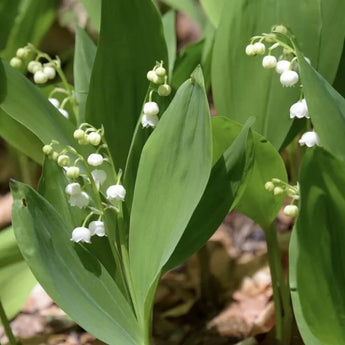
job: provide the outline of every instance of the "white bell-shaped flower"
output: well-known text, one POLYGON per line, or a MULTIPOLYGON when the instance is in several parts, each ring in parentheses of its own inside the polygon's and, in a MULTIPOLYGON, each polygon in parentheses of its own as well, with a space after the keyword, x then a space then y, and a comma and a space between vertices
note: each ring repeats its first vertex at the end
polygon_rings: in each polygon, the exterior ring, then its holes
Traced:
POLYGON ((43 71, 39 70, 38 71, 34 73, 34 77, 33 78, 35 83, 38 84, 44 84, 48 81, 48 77, 43 71))
POLYGON ((91 236, 96 235, 100 237, 102 237, 106 236, 104 224, 102 221, 91 221, 88 227, 90 231, 91 235, 91 236))
POLYGON ((153 116, 158 114, 159 112, 159 107, 157 103, 155 102, 146 102, 144 106, 143 113, 149 116, 153 116))
POLYGON ((43 69, 43 73, 46 75, 49 80, 51 80, 55 78, 56 76, 56 71, 54 67, 50 66, 45 66, 43 69))
POLYGON ((320 146, 320 141, 318 136, 316 132, 314 131, 309 131, 305 133, 304 133, 299 141, 299 144, 302 146, 306 145, 308 147, 312 147, 316 145, 320 146))
POLYGON ((124 201, 126 193, 126 191, 124 187, 120 184, 117 184, 109 186, 106 192, 107 197, 109 200, 113 200, 124 201))
POLYGON ((256 55, 254 45, 252 44, 250 44, 246 46, 245 51, 246 55, 251 56, 252 56, 256 55))
POLYGON ((65 189, 66 194, 71 195, 77 195, 81 193, 81 187, 79 183, 71 183, 67 185, 65 189))
POLYGON ((254 48, 255 54, 262 55, 265 53, 265 49, 266 49, 265 45, 261 42, 257 42, 253 44, 254 48))
POLYGON ((89 229, 85 227, 78 227, 74 229, 72 233, 71 241, 78 243, 80 242, 91 243, 90 239, 91 237, 91 233, 89 229))
POLYGON ((92 132, 87 135, 87 139, 90 144, 96 146, 100 144, 101 140, 101 135, 99 133, 95 132, 92 132))
POLYGON ((54 107, 59 108, 60 104, 59 100, 55 98, 48 98, 48 99, 50 102, 54 107))
POLYGON ((102 164, 104 159, 102 155, 97 153, 94 153, 89 155, 87 161, 89 165, 94 166, 98 166, 102 164))
POLYGON ((69 118, 69 114, 67 110, 60 108, 58 108, 59 112, 66 118, 68 119, 69 118))
POLYGON ((275 68, 277 64, 276 56, 268 55, 264 57, 262 62, 262 66, 267 69, 275 68))
POLYGON ((294 117, 301 118, 310 118, 306 101, 303 97, 303 99, 293 104, 290 108, 290 118, 296 118, 294 117))
POLYGON ((278 74, 282 74, 284 72, 289 70, 290 66, 290 61, 286 60, 280 60, 279 62, 278 60, 276 67, 276 71, 278 74))
POLYGON ((299 80, 299 77, 297 72, 290 70, 283 72, 280 77, 280 81, 283 86, 286 87, 291 87, 295 85, 299 80))
POLYGON ((100 169, 96 169, 91 172, 93 178, 95 182, 98 187, 104 183, 106 179, 107 175, 105 171, 100 169))
POLYGON ((159 120, 159 117, 156 115, 148 116, 150 115, 144 114, 143 115, 141 121, 142 126, 145 128, 146 128, 150 127, 155 128, 159 120))
POLYGON ((82 193, 71 195, 69 201, 69 202, 71 206, 75 206, 81 209, 86 207, 87 206, 89 205, 90 199, 89 195, 85 192, 80 192, 82 193))
POLYGON ((298 212, 298 207, 295 205, 288 205, 286 206, 285 206, 283 211, 286 216, 295 217, 297 216, 298 212))

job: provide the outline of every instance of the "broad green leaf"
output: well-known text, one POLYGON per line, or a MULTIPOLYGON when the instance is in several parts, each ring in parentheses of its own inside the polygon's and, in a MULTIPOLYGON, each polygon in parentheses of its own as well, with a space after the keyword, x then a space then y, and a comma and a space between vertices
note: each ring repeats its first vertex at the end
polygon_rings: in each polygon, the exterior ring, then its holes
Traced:
POLYGON ((29 187, 19 183, 11 183, 11 189, 14 196, 13 217, 13 225, 18 244, 23 255, 37 279, 44 288, 61 307, 77 322, 84 328, 106 343, 112 345, 140 345, 140 334, 135 317, 131 307, 106 269, 98 259, 87 249, 88 245, 81 245, 70 241, 71 230, 62 218, 46 200, 29 187))
MULTIPOLYGON (((259 134, 254 132, 254 153, 255 157, 251 172, 247 178, 246 182, 239 192, 232 207, 242 212, 265 228, 272 223, 284 201, 284 196, 275 196, 264 189, 264 184, 273 178, 278 178, 285 182, 287 181, 286 170, 282 158, 273 146, 263 137, 259 134)), ((212 124, 217 134, 218 140, 214 142, 214 155, 220 155, 230 145, 241 130, 241 125, 223 117, 217 117, 213 119, 212 124)))
POLYGON ((147 142, 141 156, 135 188, 130 224, 129 248, 130 264, 138 304, 144 304, 152 285, 159 275, 162 268, 171 255, 183 233, 205 189, 210 174, 212 159, 212 152, 209 113, 207 99, 205 94, 201 69, 197 68, 190 80, 184 82, 147 142))
POLYGON ((168 54, 169 66, 168 70, 169 72, 169 76, 171 77, 175 63, 177 46, 176 37, 176 26, 175 24, 176 20, 176 16, 175 11, 171 10, 164 14, 162 18, 165 39, 167 47, 168 54))
POLYGON ((0 108, 0 136, 4 139, 11 145, 18 150, 22 152, 35 161, 40 164, 42 164, 42 157, 43 159, 42 148, 43 144, 37 137, 24 126, 12 118, 8 115, 0 108))
POLYGON ((211 21, 214 26, 217 27, 219 23, 221 16, 224 4, 225 4, 226 0, 201 0, 201 3, 208 17, 211 21))
POLYGON ((24 260, 18 248, 13 232, 12 228, 1 230, 0 235, 0 297, 6 311, 7 316, 10 318, 14 317, 19 311, 28 297, 30 292, 36 283, 36 281, 24 260))
POLYGON ((202 58, 202 53, 204 45, 204 40, 191 44, 186 47, 180 53, 176 60, 173 74, 171 83, 174 89, 176 89, 182 85, 185 80, 189 77, 197 65, 201 64, 202 58))
POLYGON ((322 145, 331 152, 345 160, 345 153, 344 149, 345 145, 345 99, 325 80, 323 76, 313 69, 305 60, 302 54, 296 46, 298 60, 305 97, 307 101, 309 111, 314 127, 320 138, 322 145))
POLYGON ((205 16, 200 6, 193 0, 163 0, 163 2, 172 7, 172 8, 184 13, 185 14, 197 24, 198 24, 200 28, 203 28, 205 24, 206 20, 205 16))
POLYGON ((49 143, 53 138, 63 143, 67 144, 74 141, 72 135, 74 127, 67 119, 62 116, 59 112, 40 92, 30 81, 2 60, 0 60, 0 79, 2 87, 0 90, 0 106, 9 116, 32 132, 40 140, 44 143, 49 143))
POLYGON ((101 16, 101 8, 102 0, 81 0, 82 3, 89 15, 90 19, 92 23, 98 31, 100 30, 101 16))
POLYGON ((332 16, 338 16, 339 10, 344 7, 344 2, 337 0, 332 1, 331 7, 324 12, 324 7, 329 4, 326 0, 319 2, 308 0, 303 2, 287 0, 273 2, 269 0, 261 0, 249 2, 245 0, 226 1, 216 36, 212 65, 212 80, 214 100, 218 114, 227 116, 242 123, 251 115, 257 118, 254 129, 267 138, 277 149, 281 148, 286 136, 293 122, 289 117, 289 108, 300 97, 298 88, 283 88, 279 82, 279 77, 273 70, 266 70, 261 67, 261 56, 255 58, 246 56, 244 52, 246 46, 252 36, 270 31, 272 25, 283 23, 291 28, 301 45, 305 55, 309 57, 313 65, 331 81, 335 75, 340 57, 344 38, 344 24, 334 25, 332 16), (329 37, 336 37, 333 43, 329 44, 329 37))
POLYGON ((52 0, 48 1, 44 0, 22 0, 20 4, 18 16, 12 29, 5 49, 2 54, 5 58, 9 59, 14 56, 17 49, 24 46, 29 42, 35 45, 38 45, 52 24, 55 18, 56 12, 59 2, 58 0, 52 0))
MULTIPOLYGON (((166 271, 184 262, 188 257, 201 248, 212 235, 224 219, 230 209, 239 188, 246 178, 254 159, 253 150, 253 138, 251 133, 248 133, 251 122, 243 127, 241 132, 212 168, 211 175, 203 195, 189 222, 185 231, 164 269, 166 271), (208 215, 205 220, 206 213, 208 215)), ((213 130, 213 138, 217 133, 213 130)))
POLYGON ((3 0, 0 4, 0 51, 5 48, 7 41, 9 35, 14 24, 15 19, 18 12, 19 5, 21 0, 3 0))
POLYGON ((97 47, 85 31, 79 27, 77 27, 76 36, 76 40, 74 62, 74 72, 75 92, 77 100, 79 104, 79 124, 85 122, 85 112, 86 102, 88 94, 91 75, 94 62, 96 54, 97 47))
POLYGON ((86 121, 96 126, 103 125, 106 129, 105 135, 116 167, 124 169, 131 141, 148 87, 148 82, 146 76, 147 72, 154 67, 156 61, 164 60, 165 64, 168 65, 167 51, 164 38, 162 25, 158 11, 151 0, 133 0, 129 6, 127 0, 103 0, 101 29, 97 53, 91 80, 86 112, 86 121))
POLYGON ((293 259, 290 264, 290 286, 295 313, 300 332, 306 345, 340 345, 345 343, 345 332, 344 328, 345 316, 345 299, 344 295, 345 277, 345 260, 343 246, 345 239, 344 225, 345 221, 345 198, 343 192, 345 188, 345 164, 322 148, 308 149, 303 162, 300 176, 301 198, 299 215, 296 223, 290 248, 290 257, 293 259))

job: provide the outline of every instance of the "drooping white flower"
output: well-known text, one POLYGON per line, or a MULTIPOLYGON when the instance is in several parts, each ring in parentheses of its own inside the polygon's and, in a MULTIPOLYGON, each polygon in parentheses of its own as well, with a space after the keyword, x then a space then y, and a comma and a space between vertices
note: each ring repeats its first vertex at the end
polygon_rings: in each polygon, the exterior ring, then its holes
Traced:
POLYGON ((67 177, 71 178, 72 179, 77 179, 80 175, 80 170, 79 168, 75 166, 70 166, 72 167, 68 167, 65 169, 67 177))
POLYGON ((293 104, 290 108, 290 118, 296 118, 294 117, 300 118, 304 118, 302 117, 309 118, 310 118, 306 101, 303 97, 303 99, 293 104))
POLYGON ((285 206, 283 211, 285 215, 292 217, 296 217, 298 213, 298 207, 295 205, 288 205, 286 206, 285 206))
POLYGON ((33 78, 35 83, 38 84, 44 84, 48 81, 48 77, 43 71, 39 70, 34 73, 34 77, 33 78))
POLYGON ((253 44, 254 48, 255 54, 262 55, 266 52, 265 51, 266 48, 264 44, 260 42, 257 42, 253 44))
POLYGON ((262 62, 262 66, 267 69, 275 68, 277 64, 276 56, 268 55, 264 57, 262 62))
POLYGON ((69 117, 69 115, 68 111, 67 111, 64 109, 60 108, 58 109, 61 114, 66 118, 68 119, 69 117))
POLYGON ((104 159, 102 155, 97 153, 93 153, 89 155, 87 161, 89 165, 94 166, 98 166, 102 164, 104 159))
POLYGON ((155 102, 146 102, 144 106, 143 113, 149 116, 153 116, 158 114, 159 112, 159 107, 157 103, 155 102))
POLYGON ((91 243, 90 239, 91 237, 91 233, 89 229, 85 227, 77 227, 73 230, 72 234, 71 241, 78 243, 80 242, 91 243))
POLYGON ((53 106, 57 108, 59 108, 60 103, 58 99, 54 98, 48 98, 48 99, 53 106))
POLYGON ((320 146, 320 141, 318 136, 316 132, 314 131, 309 131, 305 133, 304 133, 299 141, 299 144, 302 146, 306 145, 308 147, 312 147, 316 145, 320 146))
POLYGON ((112 185, 109 187, 108 188, 106 192, 108 200, 114 200, 124 201, 126 193, 126 191, 124 187, 120 184, 114 184, 116 185, 112 185))
POLYGON ((81 209, 86 207, 89 203, 90 202, 90 198, 88 194, 85 192, 80 192, 82 193, 71 195, 69 201, 69 202, 71 206, 75 206, 81 209))
POLYGON ((167 84, 164 84, 159 86, 157 91, 159 95, 165 97, 165 96, 169 96, 171 92, 171 86, 167 84))
POLYGON ((77 195, 81 193, 81 187, 79 183, 71 183, 67 185, 65 189, 66 194, 71 195, 69 196, 76 195, 77 195))
POLYGON ((276 67, 276 71, 278 74, 282 74, 284 72, 289 70, 290 66, 290 61, 286 60, 280 60, 279 62, 278 60, 276 67))
POLYGON ((255 49, 253 44, 249 44, 248 46, 247 44, 245 51, 246 55, 250 56, 254 56, 256 53, 255 54, 255 49))
POLYGON ((104 183, 106 179, 107 175, 105 171, 100 169, 96 169, 91 172, 93 178, 95 182, 98 187, 104 183))
POLYGON ((96 146, 100 144, 101 140, 101 135, 99 133, 95 132, 92 132, 87 135, 87 139, 90 144, 96 146))
POLYGON ((46 75, 49 80, 51 80, 55 78, 56 76, 56 71, 54 67, 50 66, 45 66, 43 69, 43 73, 46 75))
POLYGON ((91 221, 88 227, 90 231, 91 235, 91 236, 96 235, 100 237, 106 236, 104 224, 102 221, 91 221))
POLYGON ((141 121, 142 126, 145 128, 152 127, 152 128, 156 127, 157 123, 158 123, 159 119, 157 115, 154 115, 150 116, 146 114, 143 114, 141 121))
POLYGON ((27 67, 28 71, 34 74, 35 73, 40 70, 41 70, 43 66, 42 65, 40 62, 36 61, 30 61, 27 67))
POLYGON ((283 86, 286 87, 291 87, 295 85, 299 80, 299 77, 297 72, 290 70, 283 72, 280 77, 280 81, 283 86))

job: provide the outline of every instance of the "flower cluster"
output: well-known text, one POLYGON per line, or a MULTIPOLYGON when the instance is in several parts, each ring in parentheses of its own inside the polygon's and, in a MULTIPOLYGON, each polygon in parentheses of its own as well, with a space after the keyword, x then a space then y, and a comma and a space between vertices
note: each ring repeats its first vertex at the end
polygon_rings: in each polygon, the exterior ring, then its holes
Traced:
POLYGON ((168 79, 166 70, 163 66, 163 61, 156 63, 155 67, 147 73, 147 79, 151 82, 148 102, 144 103, 143 112, 141 120, 142 126, 146 128, 150 127, 155 128, 159 120, 158 113, 159 115, 159 107, 156 102, 152 101, 153 93, 156 92, 160 96, 164 97, 170 95, 171 91, 171 86, 167 83, 168 79))
MULTIPOLYGON (((271 33, 259 35, 252 38, 250 43, 245 50, 246 54, 250 56, 260 55, 264 55, 266 51, 266 47, 265 43, 269 45, 267 51, 267 55, 263 57, 262 66, 267 69, 275 69, 276 73, 280 75, 280 82, 283 87, 292 87, 298 84, 300 80, 299 73, 299 68, 295 51, 293 45, 282 41, 277 33, 285 35, 286 38, 289 38, 287 28, 282 25, 273 26, 271 33), (275 51, 280 48, 282 51, 278 58, 272 53, 275 51)), ((307 102, 303 95, 302 85, 300 85, 301 89, 301 95, 299 100, 290 106, 290 119, 300 119, 305 118, 310 119, 307 102)), ((307 147, 311 147, 315 145, 320 145, 320 141, 316 132, 310 131, 311 132, 304 133, 299 141, 300 145, 306 145, 307 147)), ((310 64, 310 60, 305 56, 305 60, 310 64)))
POLYGON ((82 209, 89 209, 90 212, 84 221, 82 225, 75 228, 72 233, 71 240, 75 242, 84 242, 89 243, 92 236, 96 235, 101 237, 106 235, 104 224, 102 220, 105 209, 112 209, 119 212, 120 203, 125 200, 126 190, 120 182, 122 173, 121 171, 116 173, 108 147, 105 141, 103 128, 97 129, 88 124, 84 123, 79 128, 74 131, 74 137, 80 145, 88 145, 95 148, 95 152, 91 153, 86 157, 80 154, 76 149, 71 146, 65 146, 54 140, 48 145, 43 145, 43 152, 47 157, 56 161, 58 165, 64 169, 65 174, 70 181, 65 188, 65 192, 68 197, 68 201, 70 206, 82 209), (108 164, 112 172, 111 176, 107 177, 106 168, 102 168, 103 164, 108 164), (103 188, 102 185, 106 185, 108 181, 108 187, 103 188))
POLYGON ((293 217, 297 216, 298 212, 298 208, 295 204, 296 201, 299 200, 300 196, 299 185, 297 184, 296 186, 292 186, 276 178, 273 178, 273 179, 265 183, 265 189, 269 192, 274 193, 272 194, 276 196, 280 195, 284 195, 292 199, 290 205, 285 206, 283 211, 285 215, 293 217))

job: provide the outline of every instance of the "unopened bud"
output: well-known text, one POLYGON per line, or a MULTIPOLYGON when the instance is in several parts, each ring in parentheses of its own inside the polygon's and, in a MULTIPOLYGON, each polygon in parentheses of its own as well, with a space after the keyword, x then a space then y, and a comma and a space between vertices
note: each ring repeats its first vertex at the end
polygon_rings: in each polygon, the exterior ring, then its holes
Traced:
POLYGON ((34 74, 35 73, 38 71, 42 69, 42 64, 40 62, 36 61, 30 61, 27 67, 28 71, 34 74))
POLYGON ((78 178, 80 175, 80 169, 78 167, 72 166, 74 167, 67 167, 66 170, 66 174, 69 178, 74 179, 78 178))
POLYGON ((270 181, 269 181, 265 183, 265 190, 270 191, 268 192, 273 192, 274 188, 275 188, 274 184, 270 181))
POLYGON ((273 191, 273 193, 275 196, 280 195, 284 193, 284 189, 280 187, 275 187, 273 191))
POLYGON ((165 84, 158 86, 158 93, 159 95, 164 97, 165 96, 169 96, 171 92, 171 88, 170 85, 166 84, 165 84))
POLYGON ((166 73, 166 69, 164 67, 160 66, 161 67, 156 68, 155 72, 158 77, 165 77, 166 73))
POLYGON ((10 60, 10 64, 13 68, 17 68, 18 69, 22 67, 23 66, 23 62, 20 58, 16 57, 14 57, 10 60))
POLYGON ((296 217, 298 213, 298 207, 295 205, 289 205, 285 206, 283 211, 286 216, 296 217))
POLYGON ((50 145, 44 145, 42 149, 43 153, 46 155, 50 155, 53 151, 53 147, 50 145))
POLYGON ((85 134, 85 133, 82 129, 78 129, 76 130, 75 130, 73 134, 74 138, 78 140, 84 138, 85 134))
POLYGON ((95 132, 92 132, 87 135, 87 139, 89 143, 90 144, 96 146, 100 144, 101 140, 101 135, 99 133, 95 132))
POLYGON ((65 155, 60 155, 58 158, 57 162, 59 166, 64 167, 70 165, 70 160, 69 156, 65 155))

